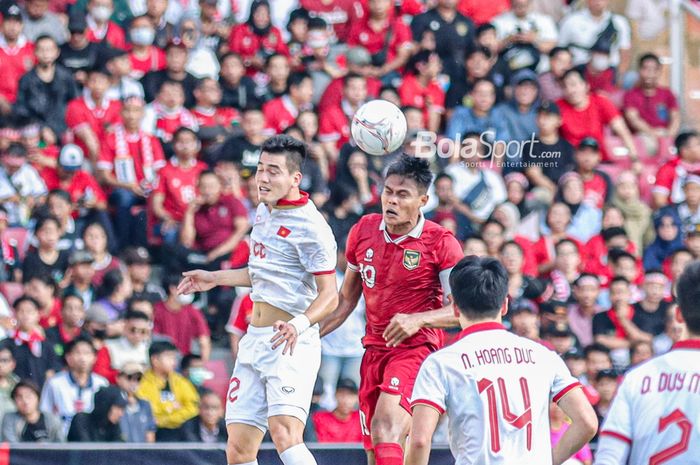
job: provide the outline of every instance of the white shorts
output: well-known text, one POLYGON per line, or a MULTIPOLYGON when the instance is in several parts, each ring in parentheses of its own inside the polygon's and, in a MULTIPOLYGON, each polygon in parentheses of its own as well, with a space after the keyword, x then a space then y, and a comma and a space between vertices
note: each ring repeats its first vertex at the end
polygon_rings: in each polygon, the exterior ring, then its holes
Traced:
POLYGON ((272 416, 283 415, 296 417, 305 424, 307 419, 314 386, 320 365, 321 353, 321 345, 318 327, 312 327, 303 332, 297 341, 293 354, 282 355, 284 344, 273 350, 271 340, 275 333, 272 327, 257 327, 249 326, 247 332, 240 341, 238 354, 231 378, 227 397, 225 418, 226 424, 241 423, 254 426, 265 432, 268 427, 268 418, 272 416))

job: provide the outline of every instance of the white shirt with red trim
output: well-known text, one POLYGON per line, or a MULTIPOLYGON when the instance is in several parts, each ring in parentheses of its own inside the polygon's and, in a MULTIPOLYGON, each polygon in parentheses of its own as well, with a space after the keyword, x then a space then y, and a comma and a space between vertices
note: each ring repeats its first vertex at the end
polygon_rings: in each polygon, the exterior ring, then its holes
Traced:
POLYGON ((484 465, 527 464, 550 465, 552 461, 549 414, 550 401, 558 402, 566 393, 580 385, 557 354, 538 343, 508 332, 502 324, 495 322, 484 322, 470 326, 463 331, 456 342, 430 355, 422 365, 414 386, 411 405, 427 405, 448 414, 451 452, 456 459, 456 465, 484 465))
POLYGON ((600 465, 627 463, 631 464, 658 465, 662 464, 687 465, 700 463, 700 339, 677 342, 670 352, 652 359, 627 373, 617 392, 602 428, 595 464, 600 465))
POLYGON ((252 284, 251 299, 255 302, 264 302, 286 311, 294 316, 304 313, 318 294, 314 275, 335 273, 337 257, 337 244, 329 225, 305 192, 302 192, 302 198, 297 201, 280 200, 271 211, 262 203, 258 206, 251 234, 251 251, 248 267, 252 284))

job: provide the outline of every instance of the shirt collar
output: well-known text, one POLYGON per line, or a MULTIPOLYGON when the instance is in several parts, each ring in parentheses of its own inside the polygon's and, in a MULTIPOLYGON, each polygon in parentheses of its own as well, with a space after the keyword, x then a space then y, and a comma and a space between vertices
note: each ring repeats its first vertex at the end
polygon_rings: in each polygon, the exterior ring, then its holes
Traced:
MULTIPOLYGON (((91 96, 87 88, 83 88, 83 98, 86 106, 89 110, 94 111, 97 106, 96 103, 91 96)), ((100 106, 99 110, 105 110, 109 107, 110 103, 106 96, 103 96, 100 106)))
POLYGON ((672 346, 672 350, 681 349, 685 349, 700 350, 700 339, 689 339, 685 340, 679 341, 672 346))
POLYGON ((420 237, 424 228, 425 223, 425 219, 422 212, 419 212, 419 219, 416 225, 413 229, 406 234, 396 239, 392 239, 386 229, 386 225, 383 218, 379 226, 379 230, 383 231, 385 239, 387 243, 393 242, 393 243, 397 244, 403 241, 409 237, 416 239, 420 237))
POLYGON ((505 326, 501 323, 494 321, 488 321, 486 322, 476 323, 465 328, 457 335, 456 340, 459 340, 471 334, 484 331, 499 330, 506 330, 505 326))
POLYGON ((301 207, 307 204, 309 200, 309 193, 300 190, 301 197, 299 199, 295 200, 282 199, 278 200, 274 208, 277 209, 288 209, 292 208, 301 207))

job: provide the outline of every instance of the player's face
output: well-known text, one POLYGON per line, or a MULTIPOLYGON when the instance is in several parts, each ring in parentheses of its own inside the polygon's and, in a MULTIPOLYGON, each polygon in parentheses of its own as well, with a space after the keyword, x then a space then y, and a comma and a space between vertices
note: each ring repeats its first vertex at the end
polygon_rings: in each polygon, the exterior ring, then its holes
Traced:
POLYGON ((270 205, 275 205, 280 199, 285 198, 293 187, 298 187, 301 180, 301 173, 297 171, 290 172, 287 163, 285 154, 271 154, 264 151, 260 156, 255 177, 257 185, 257 191, 260 202, 270 205))
POLYGON ((386 179, 384 188, 381 197, 382 202, 383 218, 386 225, 394 227, 416 221, 419 215, 420 208, 426 204, 428 196, 419 189, 415 181, 396 175, 391 175, 386 179))

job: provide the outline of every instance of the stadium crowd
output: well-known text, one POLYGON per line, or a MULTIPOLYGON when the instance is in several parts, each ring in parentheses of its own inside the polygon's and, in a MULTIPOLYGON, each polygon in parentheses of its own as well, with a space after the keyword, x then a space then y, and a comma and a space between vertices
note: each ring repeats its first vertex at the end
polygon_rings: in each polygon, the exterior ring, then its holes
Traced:
MULTIPOLYGON (((234 360, 253 305, 244 289, 220 289, 193 298, 175 292, 182 271, 194 268, 213 270, 244 267, 250 252, 247 238, 258 204, 254 177, 261 143, 272 134, 286 133, 309 144, 301 187, 325 213, 338 242, 338 278, 345 271, 344 247, 349 229, 364 213, 380 211, 381 173, 397 154, 380 157, 363 154, 350 139, 350 122, 354 111, 371 98, 383 98, 402 108, 409 130, 402 151, 419 157, 431 152, 435 178, 424 216, 452 231, 469 254, 499 257, 510 274, 510 310, 506 321, 514 333, 541 341, 560 354, 584 386, 601 419, 606 415, 620 376, 629 367, 668 350, 683 332, 673 321, 674 283, 688 262, 700 257, 700 134, 682 126, 676 98, 662 83, 664 65, 656 51, 666 43, 663 2, 632 0, 609 5, 609 1, 473 0, 298 0, 145 0, 27 0, 19 4, 0 1, 0 259, 0 410, 3 441, 226 441, 221 392, 209 390, 212 347, 230 345, 234 360), (425 130, 445 141, 430 150, 425 130)), ((323 361, 307 431, 307 440, 359 442, 357 400, 364 320, 362 304, 343 327, 323 340, 323 361)), ((567 421, 552 408, 553 439, 562 436, 567 421)), ((590 464, 590 451, 581 451, 579 461, 590 464)))

